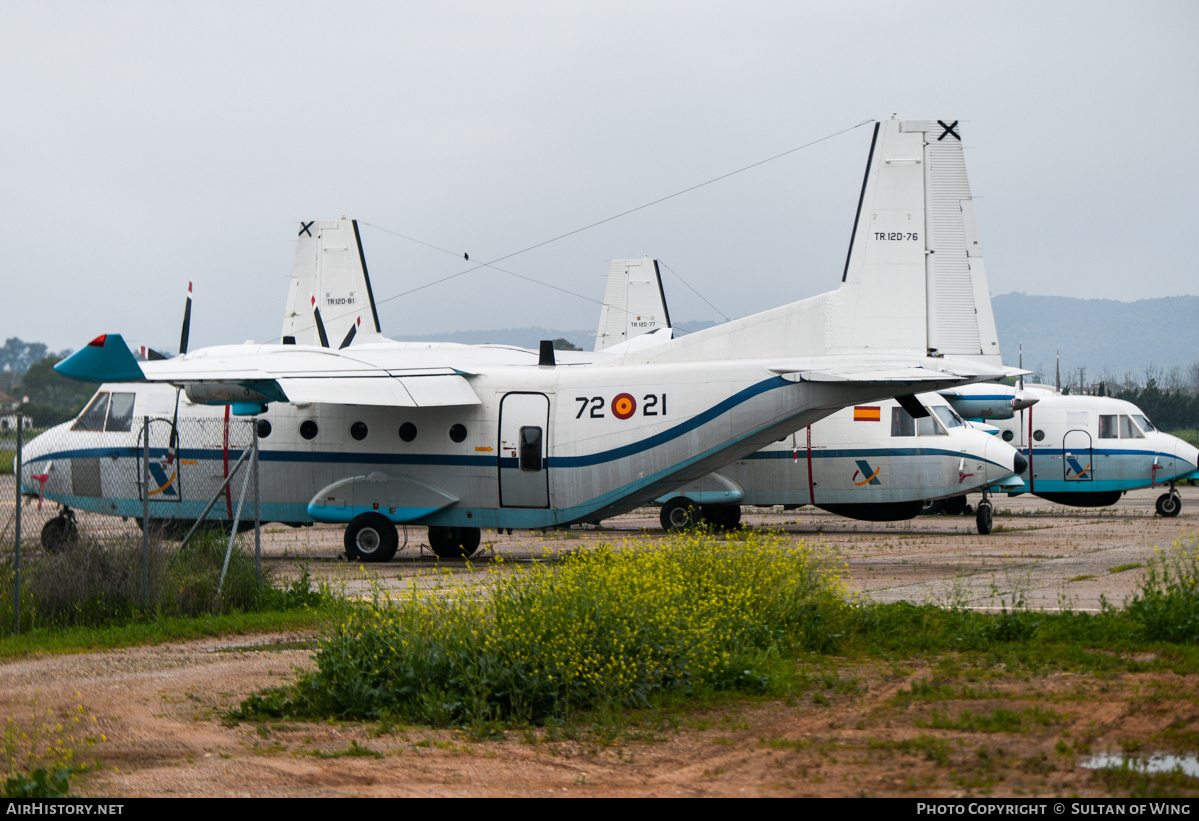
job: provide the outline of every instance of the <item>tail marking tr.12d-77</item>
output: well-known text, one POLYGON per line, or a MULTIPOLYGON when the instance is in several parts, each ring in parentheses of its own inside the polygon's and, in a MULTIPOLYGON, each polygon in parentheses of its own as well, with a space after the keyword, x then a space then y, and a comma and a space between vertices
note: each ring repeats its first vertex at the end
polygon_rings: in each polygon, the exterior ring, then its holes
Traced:
POLYGON ((681 338, 574 366, 545 346, 537 353, 490 347, 435 347, 380 341, 337 350, 299 345, 245 345, 204 349, 179 358, 138 364, 119 335, 103 335, 56 367, 63 375, 99 381, 153 381, 182 386, 194 402, 238 403, 242 411, 282 401, 305 410, 306 448, 289 454, 303 470, 320 472, 332 480, 311 498, 286 501, 316 521, 348 523, 347 540, 383 559, 396 550, 395 523, 427 523, 448 551, 472 552, 480 527, 539 528, 595 520, 631 509, 750 453, 845 406, 1001 376, 994 328, 981 325, 970 280, 971 246, 976 241, 969 197, 951 183, 965 172, 957 132, 937 122, 891 120, 877 124, 842 286, 838 290, 681 338), (951 228, 942 230, 939 217, 955 214, 951 228))

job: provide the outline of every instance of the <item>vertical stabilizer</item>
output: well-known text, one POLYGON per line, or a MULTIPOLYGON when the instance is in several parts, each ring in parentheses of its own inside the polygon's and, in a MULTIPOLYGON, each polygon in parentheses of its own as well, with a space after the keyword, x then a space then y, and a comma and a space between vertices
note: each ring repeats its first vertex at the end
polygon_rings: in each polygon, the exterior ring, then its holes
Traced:
MULTIPOLYGON (((706 358, 734 359, 765 356, 788 357, 820 355, 950 357, 964 364, 974 360, 983 372, 1002 367, 962 150, 960 126, 956 120, 888 120, 876 123, 840 289, 676 339, 667 349, 653 351, 654 362, 685 361, 706 358)), ((625 360, 647 359, 647 352, 630 351, 625 360)))
POLYGON ((961 358, 982 357, 999 365, 999 349, 963 153, 960 124, 955 120, 891 120, 878 123, 843 279, 853 310, 842 312, 834 346, 913 349, 923 340, 930 353, 961 358), (923 324, 907 322, 899 332, 893 317, 922 317, 923 324))
POLYGON ((283 340, 305 345, 322 345, 321 336, 313 310, 319 309, 327 339, 334 345, 374 341, 380 337, 379 323, 356 221, 342 219, 333 221, 307 221, 300 224, 282 331, 283 340))
POLYGON ((594 351, 601 351, 643 334, 670 327, 657 260, 646 258, 629 260, 615 260, 611 262, 596 338, 594 351))

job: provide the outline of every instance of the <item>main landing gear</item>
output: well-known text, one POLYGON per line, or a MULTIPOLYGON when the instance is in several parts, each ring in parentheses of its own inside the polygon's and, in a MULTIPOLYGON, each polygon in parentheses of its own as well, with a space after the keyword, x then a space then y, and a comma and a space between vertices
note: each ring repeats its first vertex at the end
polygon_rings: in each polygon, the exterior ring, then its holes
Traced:
POLYGON ((439 558, 469 558, 477 551, 481 540, 481 532, 479 528, 467 527, 459 527, 429 526, 428 531, 429 546, 439 558))
MULTIPOLYGON (((383 515, 375 512, 368 512, 356 516, 346 528, 344 536, 345 554, 350 561, 377 563, 390 561, 400 548, 397 527, 383 515)), ((481 532, 479 528, 429 526, 428 531, 429 547, 440 558, 470 558, 477 550, 481 541, 481 532)))
POLYGON ((398 549, 398 533, 394 524, 380 513, 368 512, 356 516, 347 526, 344 536, 345 554, 349 560, 365 562, 386 562, 392 560, 398 549))
POLYGON ((43 527, 41 533, 41 542, 44 549, 50 553, 58 553, 71 547, 78 543, 79 535, 74 512, 68 507, 63 507, 58 516, 48 521, 43 527))
POLYGON ((669 531, 679 531, 699 526, 706 523, 719 530, 734 530, 741 524, 741 506, 736 504, 717 504, 699 505, 687 497, 679 496, 668 500, 661 509, 660 520, 663 529, 669 531))
POLYGON ((1170 488, 1169 492, 1161 495, 1156 501, 1155 507, 1158 514, 1164 517, 1174 517, 1178 515, 1181 509, 1181 498, 1175 487, 1174 482, 1170 482, 1170 488))

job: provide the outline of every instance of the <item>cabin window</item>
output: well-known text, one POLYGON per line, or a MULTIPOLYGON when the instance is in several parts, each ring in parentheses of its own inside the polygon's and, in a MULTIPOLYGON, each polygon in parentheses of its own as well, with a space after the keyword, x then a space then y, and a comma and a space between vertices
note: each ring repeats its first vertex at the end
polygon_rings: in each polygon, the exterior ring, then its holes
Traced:
POLYGON ((360 421, 351 424, 350 433, 353 439, 360 441, 364 440, 368 433, 368 428, 366 424, 360 421))
POLYGON ((1014 437, 1013 431, 1009 430, 1004 430, 1002 433, 1002 438, 1005 442, 1009 442, 1013 441, 1014 437))
POLYGON ((260 439, 269 437, 272 431, 272 427, 270 421, 266 419, 258 419, 256 424, 257 434, 260 439))
POLYGON ((1117 422, 1117 415, 1099 415, 1099 439, 1115 439, 1119 438, 1117 422))
POLYGON ((953 428, 965 425, 956 412, 949 406, 936 406, 930 409, 937 415, 947 428, 953 428))
POLYGON ((110 407, 105 430, 111 432, 127 432, 131 430, 135 397, 134 393, 119 392, 111 394, 110 407))
POLYGON ((465 426, 459 423, 452 426, 449 431, 449 436, 453 442, 460 443, 464 441, 467 435, 467 430, 465 426))
POLYGON ((1144 438, 1143 434, 1135 426, 1129 416, 1125 415, 1120 415, 1120 435, 1122 439, 1144 438))
POLYGON ((416 437, 418 432, 416 426, 410 422, 405 422, 400 427, 398 433, 402 441, 407 442, 412 442, 416 437))
POLYGON ((1033 432, 1032 438, 1036 441, 1040 442, 1044 440, 1045 434, 1043 430, 1038 429, 1033 432))
POLYGON ((109 405, 110 396, 108 392, 98 392, 73 425, 71 429, 75 431, 103 431, 109 405))
POLYGON ((1132 414, 1132 417, 1143 432, 1152 432, 1156 430, 1149 420, 1144 415, 1138 414, 1132 414))
POLYGON ((915 427, 915 421, 906 410, 901 407, 894 407, 892 411, 891 437, 910 436, 914 436, 916 432, 915 427))
POLYGON ((542 470, 542 427, 521 427, 519 431, 519 466, 522 471, 536 472, 542 470))
POLYGON ((315 438, 318 432, 318 427, 316 422, 312 420, 306 420, 301 423, 299 430, 302 437, 306 440, 311 440, 315 438))

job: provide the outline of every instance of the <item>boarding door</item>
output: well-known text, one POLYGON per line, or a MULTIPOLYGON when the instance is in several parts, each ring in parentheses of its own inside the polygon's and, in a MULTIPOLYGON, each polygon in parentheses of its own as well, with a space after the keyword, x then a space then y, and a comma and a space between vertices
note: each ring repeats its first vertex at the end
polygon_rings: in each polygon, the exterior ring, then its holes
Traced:
POLYGON ((505 507, 532 508, 549 508, 547 457, 549 409, 549 398, 541 393, 508 393, 502 398, 500 409, 498 461, 500 506, 505 507))
POLYGON ((1068 482, 1084 482, 1093 480, 1093 456, 1091 435, 1085 430, 1070 430, 1065 433, 1063 440, 1063 453, 1064 479, 1068 482))
POLYGON ((150 455, 148 467, 149 471, 148 478, 142 477, 144 455, 142 430, 138 428, 137 435, 136 467, 140 492, 138 498, 145 498, 141 493, 147 493, 151 502, 179 502, 183 499, 178 456, 178 442, 172 442, 173 423, 168 419, 150 418, 149 425, 150 455))

